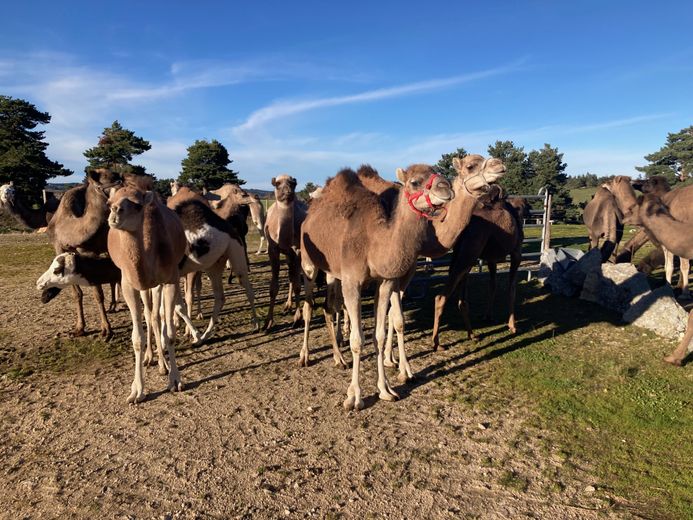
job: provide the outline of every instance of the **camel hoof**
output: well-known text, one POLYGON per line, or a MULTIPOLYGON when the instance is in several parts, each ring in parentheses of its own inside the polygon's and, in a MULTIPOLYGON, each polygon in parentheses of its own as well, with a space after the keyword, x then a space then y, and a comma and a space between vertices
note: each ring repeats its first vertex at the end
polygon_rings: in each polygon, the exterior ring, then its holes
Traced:
POLYGON ((267 319, 264 324, 263 326, 263 330, 266 331, 273 327, 274 324, 273 319, 267 319))
POLYGON ((301 356, 298 363, 299 367, 307 367, 309 366, 309 362, 307 357, 305 357, 301 356))
POLYGON ((195 319, 200 320, 204 320, 204 317, 202 313, 198 313, 195 319))
POLYGON ((663 358, 663 360, 667 363, 672 364, 670 365, 681 367, 683 363, 682 364, 683 359, 670 355, 663 358))
POLYGON ((136 404, 141 402, 144 400, 145 396, 143 392, 137 392, 133 390, 130 394, 127 399, 127 403, 130 404, 136 404))
POLYGON ((73 337, 83 337, 85 334, 84 329, 74 329, 71 333, 70 335, 73 337))
POLYGON ((391 401, 396 401, 399 397, 397 394, 391 391, 387 392, 383 391, 381 391, 379 395, 380 400, 388 401, 393 402, 391 401))
POLYGON ((341 369, 345 369, 348 368, 348 364, 342 359, 337 358, 335 359, 334 360, 334 366, 341 369))
POLYGON ((105 329, 101 329, 101 336, 105 339, 103 340, 108 341, 113 338, 113 333, 111 329, 109 328, 105 329))
POLYGON ((409 381, 414 379, 415 378, 411 375, 410 375, 405 372, 400 372, 397 377, 399 383, 405 383, 409 381))
POLYGON ((364 400, 360 399, 356 400, 354 396, 349 396, 344 400, 343 405, 346 411, 350 411, 352 410, 357 411, 362 410, 365 406, 364 400))
POLYGON ((389 368, 397 366, 396 365, 396 363, 391 359, 385 358, 384 361, 384 366, 389 368))
POLYGON ((513 334, 516 334, 517 332, 517 331, 516 327, 509 327, 509 331, 513 334))

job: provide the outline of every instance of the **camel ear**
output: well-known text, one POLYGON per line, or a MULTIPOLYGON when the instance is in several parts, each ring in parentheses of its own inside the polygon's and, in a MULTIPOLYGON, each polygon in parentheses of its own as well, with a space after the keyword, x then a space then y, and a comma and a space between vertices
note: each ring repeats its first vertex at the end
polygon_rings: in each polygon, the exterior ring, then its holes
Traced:
POLYGON ((289 181, 291 186, 294 191, 297 185, 297 181, 295 178, 291 177, 290 176, 289 181))
POLYGON ((155 194, 151 191, 147 191, 144 195, 144 200, 143 205, 148 205, 153 203, 155 198, 155 194))
POLYGON ((53 271, 53 274, 57 275, 61 275, 64 274, 65 266, 65 255, 60 255, 54 260, 56 260, 58 265, 57 265, 53 271))
POLYGON ((405 184, 406 182, 406 176, 405 171, 401 168, 397 168, 396 172, 397 178, 402 184, 405 184))
POLYGON ((452 165, 457 172, 463 172, 463 166, 462 161, 460 158, 456 156, 457 157, 453 157, 452 165))
POLYGON ((276 182, 276 178, 274 177, 272 177, 271 182, 272 186, 276 187, 277 186, 276 182))

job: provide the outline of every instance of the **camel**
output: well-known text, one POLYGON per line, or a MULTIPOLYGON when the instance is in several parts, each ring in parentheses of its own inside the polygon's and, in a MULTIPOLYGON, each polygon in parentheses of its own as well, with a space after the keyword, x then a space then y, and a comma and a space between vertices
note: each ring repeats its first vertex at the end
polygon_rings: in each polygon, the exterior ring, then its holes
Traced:
POLYGON ((209 336, 217 320, 224 303, 223 274, 227 259, 231 262, 232 270, 238 277, 245 290, 251 309, 253 326, 257 329, 257 318, 254 305, 254 293, 248 277, 248 264, 241 239, 230 224, 212 211, 205 198, 184 187, 178 190, 176 194, 168 199, 167 206, 176 213, 182 223, 189 246, 189 250, 180 266, 180 275, 186 275, 186 302, 189 310, 192 306, 192 291, 195 275, 199 271, 207 272, 211 280, 215 300, 212 314, 207 328, 196 343, 200 344, 209 336))
POLYGON ((461 283, 458 307, 462 313, 469 339, 475 339, 469 316, 469 308, 466 296, 466 283, 468 274, 480 258, 487 262, 490 275, 490 289, 487 301, 486 317, 490 316, 495 294, 497 264, 504 261, 510 255, 510 264, 508 286, 508 305, 509 311, 508 328, 512 333, 516 333, 514 309, 517 273, 522 257, 522 245, 524 238, 522 227, 522 217, 525 208, 523 199, 503 199, 500 187, 494 186, 495 190, 483 207, 475 209, 470 221, 455 244, 447 281, 442 292, 436 296, 432 337, 432 342, 435 350, 439 349, 439 325, 446 301, 461 283))
POLYGON ((583 211, 583 220, 588 230, 590 249, 598 248, 600 239, 604 239, 600 250, 602 263, 607 262, 617 250, 623 235, 623 228, 622 215, 609 188, 610 183, 606 183, 598 188, 591 200, 586 205, 583 211))
POLYGON ((56 256, 47 270, 37 280, 37 288, 40 292, 53 287, 65 288, 72 285, 85 286, 93 286, 120 282, 121 272, 109 257, 96 257, 84 256, 74 253, 63 253, 56 256))
POLYGON ((179 287, 179 264, 183 261, 187 246, 183 225, 175 212, 167 208, 153 191, 143 192, 131 186, 111 190, 109 199, 110 213, 108 219, 110 230, 107 241, 109 254, 115 264, 122 272, 121 284, 123 295, 130 311, 133 327, 132 340, 135 357, 135 371, 130 393, 127 398, 127 403, 139 403, 145 398, 142 347, 143 332, 142 319, 144 303, 146 316, 151 313, 151 324, 157 344, 160 367, 165 363, 163 359, 163 347, 168 350, 168 389, 172 391, 182 391, 183 385, 176 363, 174 345, 175 336, 174 311, 178 312, 191 327, 190 321, 177 303, 180 298, 179 287), (163 309, 163 323, 160 309, 163 309))
MULTIPOLYGON (((611 188, 617 203, 624 216, 624 222, 633 225, 641 225, 639 214, 636 210, 638 206, 638 200, 633 189, 630 178, 626 176, 619 176, 612 181, 611 188)), ((675 219, 683 221, 693 220, 693 186, 690 185, 664 193, 660 196, 655 193, 646 194, 655 197, 661 198, 662 202, 669 210, 675 219)), ((679 285, 682 290, 682 297, 689 297, 689 279, 690 262, 689 258, 680 257, 680 276, 679 285)), ((668 283, 672 284, 674 265, 674 255, 662 244, 665 262, 665 277, 668 283)), ((648 235, 652 240, 652 234, 645 228, 648 235)), ((653 242, 657 243, 656 237, 653 242)))
MULTIPOLYGON (((432 258, 438 258, 448 253, 471 220, 473 212, 479 205, 478 199, 489 190, 489 186, 505 174, 505 167, 501 160, 494 158, 486 159, 478 154, 470 154, 461 159, 455 157, 453 164, 458 174, 452 184, 456 197, 447 207, 447 213, 443 218, 433 219, 428 228, 426 238, 422 245, 421 255, 432 258)), ((402 314, 396 315, 394 297, 388 319, 388 333, 385 349, 385 366, 395 366, 392 348, 394 332, 397 330, 399 359, 399 380, 404 381, 413 377, 404 348, 404 319, 402 314)), ((372 168, 362 167, 359 171, 359 178, 370 191, 379 194, 385 207, 391 207, 400 189, 396 184, 385 181, 372 174, 372 168)), ((399 299, 403 299, 404 293, 416 270, 416 264, 400 281, 399 299)))
MULTIPOLYGON (((352 377, 343 406, 348 410, 359 410, 364 407, 359 384, 360 354, 364 338, 361 320, 361 291, 364 285, 371 280, 377 283, 375 298, 378 381, 379 398, 393 401, 399 397, 391 388, 384 371, 383 355, 386 313, 391 294, 399 289, 398 281, 415 263, 428 226, 425 216, 430 216, 452 200, 454 195, 449 182, 433 172, 432 168, 418 165, 405 170, 397 169, 397 176, 404 186, 398 199, 389 212, 384 208, 379 196, 365 188, 354 171, 347 168, 328 181, 320 198, 314 200, 300 231, 301 263, 306 279, 306 291, 303 313, 305 325, 301 361, 307 361, 307 341, 313 305, 313 286, 319 270, 326 272, 328 277, 340 280, 345 306, 351 322, 350 347, 353 356, 352 377)), ((325 316, 334 344, 334 333, 331 316, 325 316)))
POLYGON ((251 201, 248 206, 249 207, 252 221, 258 230, 260 237, 260 242, 257 250, 255 254, 256 255, 262 254, 264 248, 267 253, 266 246, 267 242, 266 239, 265 230, 266 214, 264 206, 261 200, 255 195, 249 193, 248 196, 250 197, 251 201))
MULTIPOLYGON (((267 250, 271 267, 270 300, 268 314, 263 327, 266 331, 274 325, 274 306, 279 287, 280 253, 285 255, 288 267, 290 284, 289 295, 283 310, 288 311, 292 305, 292 292, 294 301, 298 302, 300 291, 300 262, 298 253, 300 245, 300 228, 306 217, 306 205, 297 199, 295 190, 297 182, 293 177, 284 174, 272 178, 271 182, 274 187, 275 197, 275 202, 268 210, 264 229, 268 245, 267 250)), ((300 307, 297 306, 293 322, 294 326, 300 317, 300 307)))
MULTIPOLYGON (((633 214, 637 213, 637 217, 633 216, 633 220, 639 222, 656 241, 661 244, 664 250, 683 259, 693 259, 693 236, 690 231, 693 224, 693 186, 688 186, 676 191, 686 192, 678 196, 681 217, 677 219, 672 210, 675 205, 667 206, 663 199, 653 194, 646 194, 638 206, 632 209, 633 214)), ((691 347, 693 338, 693 309, 689 314, 686 331, 682 340, 673 352, 664 358, 665 362, 681 367, 685 358, 693 351, 691 347)))
MULTIPOLYGON (((76 252, 83 255, 99 256, 107 251, 107 237, 108 233, 107 216, 108 211, 106 190, 114 186, 120 185, 122 181, 120 175, 108 169, 88 169, 86 183, 65 192, 55 213, 48 225, 47 234, 57 254, 68 252, 76 252)), ((101 335, 109 339, 112 335, 111 327, 105 311, 103 291, 100 285, 95 285, 93 288, 101 319, 101 335)), ((73 285, 77 316, 77 321, 72 335, 79 336, 83 335, 85 326, 82 302, 82 291, 78 285, 73 285)), ((45 303, 61 290, 55 287, 44 292, 42 299, 45 303)))
MULTIPOLYGON (((665 177, 661 176, 655 176, 645 179, 636 179, 631 182, 634 189, 640 191, 644 194, 651 193, 661 196, 670 191, 671 187, 665 177)), ((640 230, 629 240, 623 245, 621 252, 615 257, 615 263, 631 262, 635 253, 649 241, 647 234, 644 230, 640 230)))
POLYGON ((59 204, 59 200, 52 196, 42 205, 38 209, 30 208, 18 194, 13 182, 10 183, 0 186, 0 209, 8 213, 19 223, 23 226, 31 229, 38 230, 45 229, 57 209, 59 204))

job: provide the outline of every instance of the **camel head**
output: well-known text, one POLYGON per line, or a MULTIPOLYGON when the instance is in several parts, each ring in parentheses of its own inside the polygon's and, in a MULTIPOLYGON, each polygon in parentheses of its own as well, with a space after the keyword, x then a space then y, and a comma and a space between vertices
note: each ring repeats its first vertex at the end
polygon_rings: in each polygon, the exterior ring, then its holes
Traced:
POLYGON ((0 186, 0 205, 10 205, 14 204, 15 199, 16 195, 16 190, 12 182, 7 184, 0 186))
POLYGON ((462 188, 464 191, 477 198, 489 191, 489 185, 498 181, 506 172, 506 167, 500 159, 494 158, 485 158, 476 154, 470 154, 460 159, 457 157, 453 158, 453 166, 459 175, 455 181, 459 188, 462 188), (459 186, 460 182, 463 186, 459 186))
POLYGON ((449 182, 446 178, 436 173, 431 166, 423 164, 410 165, 406 170, 398 168, 396 172, 398 179, 404 187, 403 192, 407 199, 410 207, 421 216, 429 216, 450 202, 455 195, 449 182))
POLYGON ((122 178, 118 173, 108 168, 86 168, 88 186, 94 188, 105 196, 110 188, 120 186, 122 183, 122 178))
POLYGON ((627 176, 616 176, 613 180, 602 186, 611 192, 619 210, 623 216, 622 221, 627 224, 640 225, 638 214, 638 201, 631 183, 631 178, 627 176))
POLYGON ((295 191, 297 183, 296 179, 288 175, 285 174, 273 177, 271 182, 275 189, 275 197, 278 202, 287 203, 292 203, 295 199, 295 191))
POLYGON ((660 195, 671 190, 671 188, 667 180, 664 176, 653 176, 646 179, 637 179, 632 181, 631 184, 635 190, 641 191, 643 194, 652 193, 660 195))
POLYGON ((108 205, 110 209, 110 213, 108 219, 108 224, 110 228, 124 231, 135 232, 142 228, 144 213, 144 207, 154 202, 155 198, 155 194, 151 191, 143 192, 131 187, 126 187, 116 190, 111 190, 108 205))
POLYGON ((181 187, 181 184, 176 180, 172 180, 174 181, 170 181, 170 184, 171 194, 174 195, 178 192, 181 187))
POLYGON ((224 199, 229 198, 238 204, 249 204, 254 201, 250 194, 241 188, 238 184, 228 183, 215 190, 211 190, 204 196, 209 200, 221 201, 224 199))
POLYGON ((77 272, 76 268, 75 253, 63 253, 55 257, 48 269, 40 276, 36 283, 36 287, 40 292, 50 288, 63 288, 72 285, 87 285, 87 283, 81 275, 77 272))

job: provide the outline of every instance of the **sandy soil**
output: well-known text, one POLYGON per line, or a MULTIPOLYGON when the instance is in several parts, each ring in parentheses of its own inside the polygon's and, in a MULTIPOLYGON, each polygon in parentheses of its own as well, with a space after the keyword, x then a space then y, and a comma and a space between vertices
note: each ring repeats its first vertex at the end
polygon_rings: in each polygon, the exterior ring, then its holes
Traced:
MULTIPOLYGON (((627 509, 614 509, 615 499, 593 491, 589 468, 564 469, 561 454, 527 423, 525 405, 518 401, 497 410, 467 408, 449 397, 455 392, 490 393, 484 378, 500 360, 484 358, 486 347, 509 339, 500 326, 474 346, 463 342, 444 352, 432 353, 427 345, 429 324, 411 324, 407 343, 417 380, 398 386, 395 371, 389 375, 402 399, 394 404, 377 400, 372 342, 363 365, 362 382, 367 407, 364 411, 346 413, 341 406, 351 372, 334 368, 322 317, 314 319, 312 365, 303 369, 296 365, 303 333, 289 328, 290 316, 278 316, 278 325, 270 334, 252 332, 242 292, 235 283, 227 288, 227 303, 220 326, 206 346, 191 348, 181 339, 177 356, 186 388, 182 393, 166 393, 166 380, 151 366, 146 372, 147 401, 133 407, 125 403, 133 373, 128 312, 122 310, 111 315, 117 337, 108 345, 112 359, 47 362, 48 367, 24 378, 4 375, 0 381, 0 518, 275 518, 279 517, 352 518, 630 518, 627 509)), ((42 247, 39 257, 19 268, 3 266, 1 277, 0 363, 11 364, 24 356, 47 356, 67 339, 74 318, 67 294, 42 307, 33 284, 52 257, 43 237, 32 235, 0 236, 0 247, 42 247)), ((266 313, 268 268, 266 256, 251 257, 260 315, 266 313)), ((89 337, 76 341, 85 348, 97 342, 98 321, 87 298, 89 337)), ((207 289, 204 309, 212 307, 207 289)))

